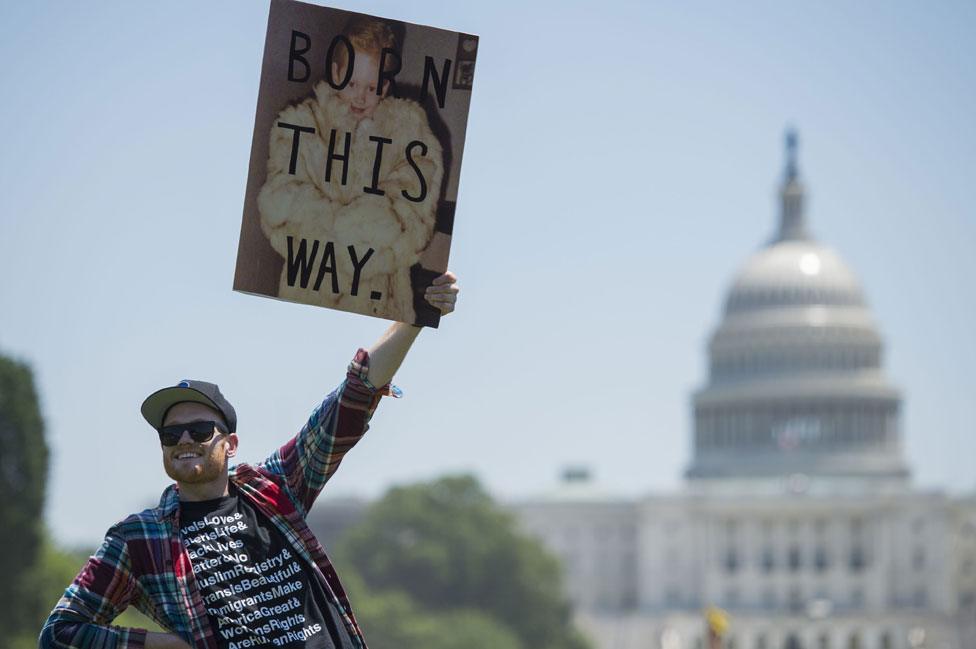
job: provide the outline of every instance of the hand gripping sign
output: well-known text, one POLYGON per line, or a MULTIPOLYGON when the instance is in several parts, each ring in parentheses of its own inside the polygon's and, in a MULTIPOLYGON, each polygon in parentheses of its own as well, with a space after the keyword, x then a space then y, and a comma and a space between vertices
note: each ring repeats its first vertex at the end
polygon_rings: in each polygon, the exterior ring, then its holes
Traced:
POLYGON ((288 0, 271 1, 234 285, 238 291, 433 327, 438 325, 439 311, 423 299, 425 288, 447 268, 478 37, 288 0))

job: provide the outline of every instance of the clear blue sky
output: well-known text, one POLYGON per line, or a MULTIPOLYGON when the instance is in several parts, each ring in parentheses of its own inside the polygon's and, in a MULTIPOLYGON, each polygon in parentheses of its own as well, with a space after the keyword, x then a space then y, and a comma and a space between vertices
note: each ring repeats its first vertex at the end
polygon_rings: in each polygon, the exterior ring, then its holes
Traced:
MULTIPOLYGON (((705 380, 704 342, 719 318, 723 295, 737 266, 773 232, 784 127, 797 125, 813 233, 839 251, 861 279, 886 342, 887 373, 905 390, 904 444, 918 484, 955 491, 976 489, 976 343, 976 219, 973 189, 976 184, 976 4, 964 2, 742 2, 463 3, 380 1, 344 3, 347 8, 481 35, 451 263, 464 286, 458 313, 422 335, 398 377, 406 398, 382 404, 368 436, 344 463, 327 493, 378 495, 388 484, 472 470, 501 498, 522 497, 549 489, 566 463, 587 463, 607 489, 628 495, 678 488, 689 456, 689 392, 705 380)), ((4 3, 0 6, 0 120, 5 130, 0 162, 0 348, 34 366, 52 451, 47 520, 62 542, 92 544, 117 518, 155 502, 166 481, 156 440, 137 408, 148 392, 188 376, 217 381, 240 412, 243 460, 257 460, 302 424, 312 405, 338 382, 356 346, 368 346, 387 326, 383 321, 237 294, 231 290, 267 13, 266 2, 4 3)))

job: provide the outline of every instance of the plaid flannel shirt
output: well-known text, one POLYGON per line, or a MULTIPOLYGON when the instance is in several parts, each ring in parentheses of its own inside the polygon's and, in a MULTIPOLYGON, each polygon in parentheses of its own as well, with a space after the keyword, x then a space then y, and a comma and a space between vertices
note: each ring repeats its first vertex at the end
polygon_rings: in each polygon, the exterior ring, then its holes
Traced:
MULTIPOLYGON (((130 604, 195 648, 216 649, 218 645, 194 576, 189 556, 180 540, 179 493, 175 483, 164 491, 158 506, 130 516, 110 528, 103 542, 59 600, 40 633, 39 646, 43 649, 124 649, 144 647, 147 630, 111 626, 111 622, 130 604)), ((265 514, 306 562, 338 610, 351 636, 361 649, 366 649, 365 641, 331 562, 304 520, 324 484, 334 474, 345 454, 359 441, 368 428, 368 422, 382 395, 395 393, 389 386, 377 390, 367 381, 368 353, 360 348, 349 367, 345 381, 322 402, 299 433, 257 466, 241 464, 229 470, 229 478, 255 508, 265 514)))

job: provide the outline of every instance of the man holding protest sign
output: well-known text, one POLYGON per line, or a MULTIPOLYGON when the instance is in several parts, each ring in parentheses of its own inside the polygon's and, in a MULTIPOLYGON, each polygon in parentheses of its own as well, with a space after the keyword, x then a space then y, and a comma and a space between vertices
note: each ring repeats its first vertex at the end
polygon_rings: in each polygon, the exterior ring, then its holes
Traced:
POLYGON ((382 396, 396 393, 389 383, 423 325, 436 327, 441 315, 454 311, 458 289, 455 276, 446 270, 478 37, 288 0, 271 0, 234 285, 238 291, 354 312, 397 321, 369 351, 358 350, 343 383, 318 406, 300 432, 259 464, 227 467, 238 448, 236 413, 215 384, 188 380, 149 395, 141 413, 159 435, 166 472, 176 482, 164 491, 159 505, 116 523, 57 605, 40 633, 41 648, 243 649, 262 646, 292 649, 365 649, 366 644, 332 564, 304 521, 310 507, 345 455, 363 435, 382 396), (111 626, 112 621, 131 604, 157 622, 168 634, 111 626), (399 98, 398 89, 417 88, 413 99, 399 98), (433 134, 429 115, 434 115, 443 140, 433 134))
MULTIPOLYGON (((365 649, 365 641, 332 564, 306 524, 305 517, 327 480, 334 474, 344 456, 366 432, 372 414, 382 396, 396 394, 390 382, 422 328, 395 322, 369 351, 360 349, 351 363, 344 382, 322 402, 299 433, 257 465, 240 464, 228 470, 228 459, 237 455, 237 414, 215 384, 189 380, 151 394, 142 405, 143 416, 158 431, 166 473, 177 482, 165 490, 158 506, 130 516, 110 528, 102 544, 61 598, 41 631, 40 648, 240 649, 259 646, 316 649, 365 649), (131 604, 170 632, 150 634, 144 630, 110 626, 113 619, 131 604)), ((454 310, 458 292, 456 277, 447 271, 426 290, 426 300, 444 315, 454 310)))

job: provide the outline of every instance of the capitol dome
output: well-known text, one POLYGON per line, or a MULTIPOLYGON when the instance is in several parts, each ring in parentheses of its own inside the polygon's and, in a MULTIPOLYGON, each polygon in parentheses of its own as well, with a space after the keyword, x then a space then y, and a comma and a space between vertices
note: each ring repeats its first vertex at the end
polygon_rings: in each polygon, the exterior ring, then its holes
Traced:
POLYGON ((856 276, 834 250, 814 240, 807 230, 803 187, 797 171, 795 134, 787 137, 787 165, 780 191, 780 216, 777 234, 745 262, 735 276, 724 305, 723 318, 709 340, 709 383, 694 395, 695 423, 694 458, 687 475, 692 478, 765 477, 772 475, 817 475, 900 478, 908 475, 900 456, 900 395, 882 372, 883 344, 856 276))
POLYGON ((755 253, 737 273, 726 302, 725 313, 729 314, 764 308, 805 305, 842 306, 864 306, 863 294, 859 283, 853 273, 833 250, 810 240, 779 240, 755 253))

